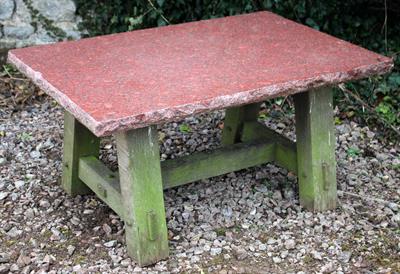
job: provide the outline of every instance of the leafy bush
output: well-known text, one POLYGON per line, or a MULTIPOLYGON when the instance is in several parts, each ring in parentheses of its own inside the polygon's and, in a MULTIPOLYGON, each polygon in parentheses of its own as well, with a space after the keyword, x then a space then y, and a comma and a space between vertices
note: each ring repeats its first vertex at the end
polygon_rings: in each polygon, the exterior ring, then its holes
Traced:
POLYGON ((398 55, 400 51, 400 2, 396 0, 357 0, 347 1, 325 0, 293 0, 289 1, 279 0, 179 0, 172 1, 156 0, 145 0, 131 1, 117 0, 113 1, 99 0, 76 0, 79 15, 83 18, 82 27, 88 30, 88 35, 92 36, 158 26, 251 12, 261 10, 269 10, 281 15, 377 52, 394 57, 396 65, 392 73, 386 76, 380 76, 352 83, 346 84, 346 89, 352 93, 337 92, 335 97, 337 104, 343 112, 355 112, 367 122, 374 124, 378 121, 382 121, 386 128, 394 129, 398 134, 400 122, 400 59, 398 55), (347 104, 337 103, 343 101, 347 104), (370 111, 364 112, 365 108, 370 111))

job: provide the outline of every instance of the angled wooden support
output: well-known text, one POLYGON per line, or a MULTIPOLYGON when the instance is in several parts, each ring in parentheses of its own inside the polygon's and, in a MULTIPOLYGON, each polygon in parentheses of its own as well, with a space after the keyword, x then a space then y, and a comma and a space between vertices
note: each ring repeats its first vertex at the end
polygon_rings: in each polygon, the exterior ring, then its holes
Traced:
POLYGON ((79 179, 78 174, 79 157, 92 155, 90 156, 98 157, 99 153, 99 139, 94 135, 84 126, 75 119, 69 112, 65 111, 64 118, 64 136, 63 159, 63 164, 62 185, 66 192, 72 195, 83 194, 89 193, 90 189, 79 179))
POLYGON ((79 161, 79 177, 96 195, 112 209, 123 219, 125 216, 124 207, 122 203, 122 200, 118 173, 113 172, 107 167, 97 158, 93 156, 88 156, 84 157, 81 157, 79 161))
POLYGON ((126 132, 120 132, 116 134, 118 161, 122 202, 124 209, 124 215, 126 239, 128 253, 137 261, 140 266, 149 265, 157 262, 168 257, 169 251, 168 246, 167 229, 165 213, 162 182, 158 138, 158 134, 157 130, 153 125, 149 127, 131 130, 126 132))
POLYGON ((335 139, 332 100, 332 91, 330 87, 325 87, 294 95, 295 104, 297 151, 298 175, 300 198, 300 202, 302 206, 310 210, 319 211, 331 209, 335 209, 337 196, 336 191, 336 172, 335 149, 335 139))
POLYGON ((261 103, 252 103, 254 104, 243 105, 245 106, 234 107, 227 109, 225 114, 224 127, 222 133, 222 137, 221 141, 222 145, 228 145, 240 142, 241 140, 241 135, 243 127, 244 122, 250 122, 257 121, 261 103))
POLYGON ((243 124, 242 137, 242 141, 247 142, 253 140, 262 140, 269 141, 274 143, 273 161, 277 164, 293 172, 297 173, 297 162, 296 143, 282 135, 277 133, 276 132, 257 122, 247 122, 243 124))

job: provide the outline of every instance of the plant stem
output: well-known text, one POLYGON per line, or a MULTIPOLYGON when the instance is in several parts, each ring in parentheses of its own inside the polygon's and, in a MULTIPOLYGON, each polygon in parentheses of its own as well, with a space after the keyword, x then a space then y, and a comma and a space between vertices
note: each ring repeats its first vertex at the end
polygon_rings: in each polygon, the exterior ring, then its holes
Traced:
POLYGON ((399 130, 395 127, 389 123, 384 119, 380 117, 380 116, 376 114, 375 109, 370 106, 364 101, 356 94, 350 90, 345 87, 344 84, 339 84, 338 86, 341 91, 346 95, 346 93, 350 94, 353 98, 355 98, 357 102, 358 102, 366 109, 377 118, 379 122, 380 122, 391 129, 392 130, 399 136, 400 136, 400 130, 399 130))

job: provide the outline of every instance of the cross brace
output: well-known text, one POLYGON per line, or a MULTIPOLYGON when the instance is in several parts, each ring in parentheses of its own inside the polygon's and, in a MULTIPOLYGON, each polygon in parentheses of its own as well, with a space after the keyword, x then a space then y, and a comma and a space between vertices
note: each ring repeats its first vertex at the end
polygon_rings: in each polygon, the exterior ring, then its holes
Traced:
MULTIPOLYGON (((175 159, 166 160, 161 162, 161 169, 163 188, 166 189, 182 185, 196 181, 270 162, 275 162, 296 173, 297 166, 296 161, 296 147, 294 142, 278 134, 256 122, 247 122, 243 128, 243 136, 245 140, 252 140, 252 141, 225 146, 210 152, 201 152, 175 159)), ((118 173, 112 171, 107 167, 95 156, 85 156, 79 158, 78 176, 92 191, 120 216, 125 219, 124 207, 123 207, 118 173)))

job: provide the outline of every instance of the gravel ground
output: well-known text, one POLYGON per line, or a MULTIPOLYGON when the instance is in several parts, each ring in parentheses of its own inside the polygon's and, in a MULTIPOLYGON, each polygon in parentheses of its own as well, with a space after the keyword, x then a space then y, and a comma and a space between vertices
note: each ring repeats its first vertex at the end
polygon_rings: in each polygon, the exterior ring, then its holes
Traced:
MULTIPOLYGON (((300 208, 295 176, 276 166, 267 164, 165 191, 165 200, 170 242, 170 259, 142 269, 128 258, 124 244, 124 226, 119 217, 93 195, 72 197, 65 194, 59 184, 61 172, 63 119, 62 109, 48 97, 40 96, 24 101, 14 89, 35 90, 32 85, 22 80, 10 85, 0 85, 0 99, 9 102, 0 106, 0 273, 125 273, 129 272, 220 273, 400 273, 400 149, 398 145, 379 142, 374 131, 349 121, 336 126, 338 171, 339 203, 337 210, 320 213, 311 213, 300 208), (17 97, 19 105, 11 104, 17 97)), ((163 160, 218 147, 224 112, 218 111, 212 113, 188 118, 180 123, 170 123, 161 127, 161 151, 163 160)), ((275 111, 262 116, 267 125, 293 139, 293 114, 282 115, 275 111)), ((115 142, 109 138, 102 141, 101 159, 112 168, 116 168, 115 142)))

